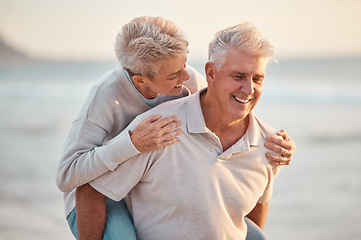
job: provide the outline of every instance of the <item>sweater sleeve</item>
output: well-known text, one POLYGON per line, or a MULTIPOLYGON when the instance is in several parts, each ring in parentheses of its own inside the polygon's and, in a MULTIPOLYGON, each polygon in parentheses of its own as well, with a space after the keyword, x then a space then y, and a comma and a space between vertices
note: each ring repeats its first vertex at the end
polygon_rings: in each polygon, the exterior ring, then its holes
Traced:
POLYGON ((146 153, 142 153, 127 161, 122 164, 116 169, 112 172, 108 172, 91 182, 89 184, 95 189, 99 192, 115 201, 119 201, 125 197, 131 190, 142 178, 148 171, 152 165, 152 157, 156 154, 152 152, 148 152, 146 153))
POLYGON ((139 152, 133 145, 130 139, 129 132, 125 129, 112 140, 103 145, 107 132, 103 129, 90 121, 85 119, 86 120, 78 120, 73 123, 70 131, 65 143, 63 153, 60 158, 57 168, 56 178, 56 182, 59 189, 64 192, 68 192, 82 185, 91 181, 109 171, 113 171, 117 166, 129 158, 138 154, 139 152))
POLYGON ((128 132, 125 128, 131 120, 143 110, 135 107, 130 108, 126 105, 127 101, 122 100, 128 99, 127 88, 123 89, 120 85, 120 81, 110 72, 105 75, 91 90, 89 96, 72 125, 64 145, 58 164, 56 172, 56 183, 59 189, 64 192, 68 192, 82 185, 91 181, 109 171, 113 171, 120 164, 139 153, 132 143, 128 132))

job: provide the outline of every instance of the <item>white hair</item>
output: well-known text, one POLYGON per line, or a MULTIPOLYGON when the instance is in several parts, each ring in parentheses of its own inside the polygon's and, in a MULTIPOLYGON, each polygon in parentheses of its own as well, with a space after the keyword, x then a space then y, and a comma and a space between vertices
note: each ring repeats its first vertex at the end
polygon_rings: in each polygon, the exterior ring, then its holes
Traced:
POLYGON ((180 28, 172 21, 159 17, 148 17, 146 16, 133 19, 132 21, 122 27, 121 31, 117 34, 116 41, 114 45, 117 58, 121 65, 132 74, 137 74, 149 77, 151 77, 158 72, 165 58, 173 56, 185 56, 189 53, 188 46, 188 42, 180 28))
POLYGON ((224 63, 227 52, 230 47, 242 50, 251 56, 258 57, 264 57, 269 58, 273 55, 275 51, 273 46, 262 34, 254 25, 248 22, 231 27, 227 28, 216 33, 214 39, 210 42, 208 52, 209 61, 216 65, 217 69, 221 68, 224 63))

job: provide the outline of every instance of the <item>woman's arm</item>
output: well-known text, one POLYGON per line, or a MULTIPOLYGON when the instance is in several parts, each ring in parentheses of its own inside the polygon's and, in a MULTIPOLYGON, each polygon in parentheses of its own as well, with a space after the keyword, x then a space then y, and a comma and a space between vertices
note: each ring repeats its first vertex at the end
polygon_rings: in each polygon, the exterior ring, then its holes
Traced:
POLYGON ((85 119, 86 120, 78 120, 73 122, 72 126, 65 142, 61 156, 58 163, 56 175, 56 183, 59 189, 64 192, 68 192, 84 184, 101 175, 109 170, 108 166, 103 162, 97 151, 102 145, 107 133, 104 129, 98 126, 90 121, 85 119))
POLYGON ((296 145, 295 143, 288 135, 284 130, 280 130, 277 134, 277 135, 282 137, 280 138, 276 136, 268 136, 267 139, 269 142, 265 144, 265 147, 279 154, 280 155, 275 155, 271 153, 267 153, 266 156, 270 161, 271 164, 278 165, 289 165, 291 160, 292 160, 292 157, 296 150, 296 145))
POLYGON ((79 120, 74 122, 66 141, 63 153, 60 159, 57 169, 56 182, 59 189, 64 192, 68 192, 91 181, 100 176, 108 171, 113 171, 118 165, 141 152, 153 151, 172 144, 179 140, 175 137, 181 133, 181 129, 176 129, 181 123, 177 120, 176 116, 171 116, 160 119, 160 115, 149 117, 143 121, 130 133, 128 129, 125 129, 115 137, 104 145, 103 144, 106 134, 105 130, 87 120, 79 120))

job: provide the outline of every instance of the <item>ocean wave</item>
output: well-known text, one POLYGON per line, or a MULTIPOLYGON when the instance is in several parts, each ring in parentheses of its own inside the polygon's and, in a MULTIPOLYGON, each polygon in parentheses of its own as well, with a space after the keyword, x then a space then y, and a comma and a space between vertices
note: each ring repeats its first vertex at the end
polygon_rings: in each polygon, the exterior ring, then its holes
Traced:
POLYGON ((337 132, 339 133, 331 132, 319 132, 313 133, 309 136, 309 140, 312 142, 328 143, 333 142, 361 142, 361 132, 360 132, 354 131, 356 132, 337 132))
POLYGON ((344 104, 361 105, 361 93, 348 91, 346 92, 331 92, 321 91, 320 89, 311 91, 305 91, 301 89, 289 88, 281 90, 270 89, 270 90, 265 89, 262 96, 262 101, 272 103, 282 103, 295 104, 299 103, 304 104, 344 104))

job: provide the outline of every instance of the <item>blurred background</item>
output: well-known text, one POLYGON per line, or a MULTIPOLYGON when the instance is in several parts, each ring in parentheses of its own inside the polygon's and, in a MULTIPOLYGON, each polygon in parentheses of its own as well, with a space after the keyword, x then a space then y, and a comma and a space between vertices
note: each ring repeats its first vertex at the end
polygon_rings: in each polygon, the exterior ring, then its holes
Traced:
POLYGON ((101 75, 117 66, 113 48, 114 39, 120 27, 135 17, 146 15, 163 16, 175 21, 186 33, 190 43, 188 63, 204 75, 203 67, 207 59, 207 47, 215 32, 229 26, 246 21, 254 23, 276 46, 278 63, 272 63, 268 66, 263 95, 255 111, 258 116, 278 129, 284 128, 297 143, 297 151, 290 166, 285 166, 276 180, 265 231, 269 239, 287 240, 320 239, 361 239, 361 174, 361 84, 361 15, 361 0, 325 0, 281 1, 255 0, 251 1, 233 0, 216 1, 208 0, 174 2, 161 0, 147 1, 47 0, 0 0, 0 182, 0 239, 73 239, 64 216, 62 195, 55 185, 55 169, 63 144, 72 121, 80 109, 91 87, 101 75))

